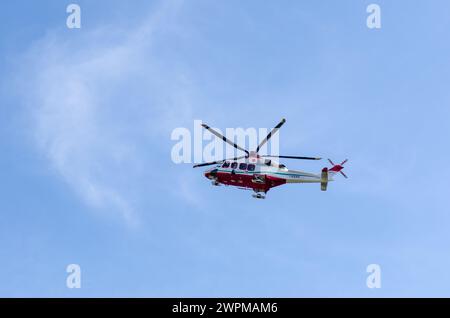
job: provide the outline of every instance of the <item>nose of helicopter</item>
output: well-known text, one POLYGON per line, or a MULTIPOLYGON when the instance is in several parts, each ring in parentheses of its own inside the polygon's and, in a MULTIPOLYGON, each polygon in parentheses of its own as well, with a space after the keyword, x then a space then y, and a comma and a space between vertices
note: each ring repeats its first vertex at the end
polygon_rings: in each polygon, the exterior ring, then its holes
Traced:
POLYGON ((213 169, 205 171, 204 176, 209 179, 214 179, 217 172, 217 169, 213 169))

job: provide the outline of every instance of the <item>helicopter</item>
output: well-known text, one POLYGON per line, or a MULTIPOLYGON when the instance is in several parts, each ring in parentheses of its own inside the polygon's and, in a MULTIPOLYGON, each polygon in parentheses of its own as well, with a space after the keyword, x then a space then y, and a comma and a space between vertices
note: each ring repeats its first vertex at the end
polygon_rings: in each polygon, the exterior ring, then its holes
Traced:
POLYGON ((285 165, 273 159, 321 160, 321 157, 259 155, 259 152, 262 146, 267 143, 274 134, 282 127, 286 120, 283 118, 268 134, 260 143, 254 151, 249 151, 238 145, 207 125, 203 124, 201 126, 217 137, 235 148, 245 153, 244 155, 228 159, 204 163, 195 164, 193 168, 215 165, 215 167, 209 169, 204 172, 204 176, 211 181, 213 186, 234 186, 242 189, 254 191, 253 197, 259 199, 265 199, 267 193, 270 189, 284 184, 293 183, 320 183, 321 191, 327 191, 327 186, 329 181, 334 181, 333 177, 338 173, 348 179, 347 175, 343 171, 344 165, 348 160, 347 158, 339 164, 335 164, 332 160, 328 159, 331 166, 330 168, 324 167, 320 174, 309 173, 297 170, 288 169, 285 165))

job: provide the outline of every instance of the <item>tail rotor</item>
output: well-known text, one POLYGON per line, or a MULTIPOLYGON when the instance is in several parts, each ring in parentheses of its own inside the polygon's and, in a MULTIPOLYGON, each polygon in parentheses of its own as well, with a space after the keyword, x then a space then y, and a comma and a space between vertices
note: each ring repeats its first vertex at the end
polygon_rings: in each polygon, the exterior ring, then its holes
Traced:
POLYGON ((332 166, 332 168, 328 170, 333 173, 337 173, 339 172, 343 177, 348 178, 348 176, 342 171, 344 168, 344 164, 349 160, 347 159, 346 159, 339 164, 335 165, 331 159, 328 159, 328 160, 332 166))

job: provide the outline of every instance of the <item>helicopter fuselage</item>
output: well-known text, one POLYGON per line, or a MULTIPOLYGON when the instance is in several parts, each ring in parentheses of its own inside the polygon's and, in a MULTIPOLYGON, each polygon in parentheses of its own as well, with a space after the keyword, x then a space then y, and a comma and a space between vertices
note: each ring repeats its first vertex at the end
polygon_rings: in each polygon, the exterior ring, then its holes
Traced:
MULTIPOLYGON (((297 170, 289 170, 284 166, 270 160, 248 160, 244 161, 227 161, 213 168, 209 169, 205 172, 205 176, 212 181, 213 185, 220 185, 220 184, 253 190, 258 193, 261 192, 265 193, 272 188, 288 183, 319 183, 323 182, 322 175, 304 172, 297 170)), ((333 180, 327 176, 327 182, 333 180)))
POLYGON ((280 128, 287 121, 283 118, 269 133, 259 144, 255 150, 248 151, 206 124, 202 124, 202 127, 228 144, 240 151, 245 152, 245 154, 237 157, 204 163, 195 164, 192 168, 215 165, 215 167, 207 170, 204 174, 215 186, 223 185, 234 186, 244 189, 251 189, 257 193, 252 196, 261 199, 265 198, 264 194, 272 188, 288 183, 320 183, 320 189, 325 192, 329 181, 333 181, 333 175, 340 173, 346 178, 348 177, 342 172, 343 166, 347 161, 347 159, 336 165, 329 159, 328 160, 332 166, 330 169, 324 167, 320 174, 309 173, 297 170, 291 170, 271 159, 274 158, 305 160, 320 160, 321 158, 317 157, 274 155, 260 155, 259 152, 263 146, 280 128))

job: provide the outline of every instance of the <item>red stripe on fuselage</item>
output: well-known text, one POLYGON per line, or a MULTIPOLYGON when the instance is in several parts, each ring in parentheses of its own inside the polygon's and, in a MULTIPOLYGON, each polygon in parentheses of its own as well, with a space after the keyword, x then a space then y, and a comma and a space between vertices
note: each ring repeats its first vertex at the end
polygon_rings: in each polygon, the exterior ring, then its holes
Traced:
MULTIPOLYGON (((259 191, 267 192, 270 188, 278 186, 286 183, 286 179, 276 177, 269 175, 259 175, 266 178, 264 183, 257 183, 253 182, 253 175, 249 174, 243 174, 239 173, 233 174, 230 172, 216 172, 216 180, 221 183, 226 185, 242 187, 248 188, 259 191)), ((205 176, 208 178, 209 174, 208 172, 205 176)))

